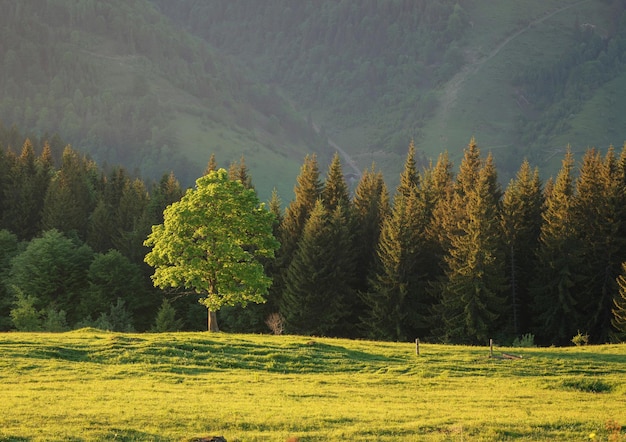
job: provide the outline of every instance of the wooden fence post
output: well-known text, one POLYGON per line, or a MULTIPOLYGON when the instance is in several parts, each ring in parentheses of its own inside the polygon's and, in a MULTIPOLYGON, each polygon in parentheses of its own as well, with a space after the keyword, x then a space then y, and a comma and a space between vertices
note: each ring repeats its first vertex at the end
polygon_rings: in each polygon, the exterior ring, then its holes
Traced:
POLYGON ((420 349, 419 344, 420 346, 420 342, 419 338, 417 338, 415 339, 416 351, 416 355, 419 356, 420 354, 420 349))
POLYGON ((490 348, 490 358, 493 358, 493 339, 491 339, 489 340, 490 348))

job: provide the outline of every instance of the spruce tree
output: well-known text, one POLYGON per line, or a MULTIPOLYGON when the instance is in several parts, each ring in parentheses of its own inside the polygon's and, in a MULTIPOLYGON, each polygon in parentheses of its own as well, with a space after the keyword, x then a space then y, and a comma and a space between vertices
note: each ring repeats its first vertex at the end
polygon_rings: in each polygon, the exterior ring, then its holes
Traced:
POLYGON ((573 177, 574 159, 569 148, 555 181, 546 186, 546 196, 545 209, 542 215, 543 221, 541 230, 537 264, 531 284, 531 294, 533 301, 533 315, 534 331, 539 343, 565 345, 584 324, 576 291, 576 286, 580 281, 579 270, 582 258, 574 224, 574 211, 575 191, 573 177))
POLYGON ((617 283, 619 288, 617 293, 613 300, 612 316, 611 323, 615 330, 614 337, 616 337, 618 341, 626 337, 626 262, 624 262, 621 267, 621 271, 617 278, 617 283))
POLYGON ((339 155, 336 152, 328 169, 328 170, 322 191, 322 199, 328 212, 332 212, 340 205, 346 209, 348 209, 350 200, 348 189, 344 176, 339 155))
POLYGON ((608 340, 611 329, 611 310, 613 306, 613 295, 618 292, 616 279, 620 272, 623 255, 625 238, 620 237, 618 233, 621 222, 624 218, 624 188, 619 181, 617 163, 612 147, 604 160, 596 149, 589 149, 584 156, 576 184, 576 197, 573 209, 575 226, 581 249, 582 257, 578 274, 584 280, 579 286, 577 293, 580 309, 585 321, 584 329, 590 336, 592 342, 603 343, 608 340))
POLYGON ((229 168, 229 179, 236 181, 240 181, 246 189, 254 189, 247 165, 246 165, 244 156, 242 155, 239 162, 240 163, 232 162, 229 168))
POLYGON ((79 238, 85 239, 87 234, 89 217, 95 206, 96 202, 95 184, 97 180, 94 176, 95 166, 68 146, 63 153, 61 168, 53 178, 47 191, 44 202, 42 224, 44 230, 55 229, 68 234, 77 234, 79 238))
POLYGON ((315 155, 306 156, 300 170, 294 190, 295 197, 287 207, 284 216, 280 225, 278 238, 280 243, 280 248, 276 256, 276 272, 274 276, 272 292, 279 302, 284 288, 283 280, 286 276, 287 269, 297 249, 301 234, 311 212, 317 201, 321 197, 322 187, 317 159, 315 155))
POLYGON ((347 315, 345 300, 350 297, 350 285, 352 257, 347 255, 348 243, 343 212, 340 206, 332 213, 328 213, 320 199, 318 199, 306 223, 296 251, 288 267, 284 282, 285 286, 281 303, 281 312, 285 317, 287 330, 292 333, 311 335, 337 335, 342 333, 342 319, 347 315))
POLYGON ((205 170, 204 175, 208 175, 211 172, 216 172, 218 168, 216 160, 215 155, 216 154, 212 153, 208 162, 205 170))
POLYGON ((354 247, 354 253, 356 257, 356 272, 355 287, 358 292, 367 292, 367 280, 370 274, 376 255, 376 249, 379 239, 383 221, 390 212, 388 192, 381 172, 375 170, 373 163, 371 169, 364 171, 356 188, 353 202, 355 222, 354 247))
POLYGON ((498 191, 496 184, 495 170, 489 157, 482 168, 479 158, 479 152, 474 143, 470 143, 460 169, 454 201, 463 208, 457 219, 455 229, 447 233, 450 247, 445 257, 446 266, 445 277, 439 286, 441 293, 440 302, 434 307, 439 323, 434 329, 436 337, 444 341, 471 343, 485 343, 493 333, 497 331, 496 326, 505 309, 505 294, 506 284, 504 264, 503 238, 500 222, 498 191), (474 174, 477 166, 478 173, 474 174), (464 161, 469 160, 471 165, 464 161))
POLYGON ((369 290, 361 296, 367 307, 363 320, 363 325, 369 337, 390 340, 407 340, 425 332, 428 297, 424 283, 424 233, 429 220, 424 201, 420 196, 418 187, 419 179, 415 166, 414 155, 414 147, 411 143, 394 201, 391 214, 384 220, 377 247, 377 255, 372 274, 369 279, 369 290))
POLYGON ((509 297, 511 329, 515 336, 530 332, 531 318, 531 299, 529 293, 529 284, 536 266, 535 260, 538 247, 542 221, 542 213, 544 201, 538 169, 532 170, 528 161, 524 161, 521 166, 514 180, 510 182, 504 194, 503 201, 503 225, 507 249, 506 252, 507 272, 510 288, 509 297))
POLYGON ((3 225, 9 230, 18 235, 20 239, 31 239, 40 231, 40 225, 42 201, 42 195, 47 190, 38 186, 38 179, 36 159, 33 145, 30 139, 25 139, 20 156, 16 158, 8 172, 5 190, 5 206, 3 216, 3 225))

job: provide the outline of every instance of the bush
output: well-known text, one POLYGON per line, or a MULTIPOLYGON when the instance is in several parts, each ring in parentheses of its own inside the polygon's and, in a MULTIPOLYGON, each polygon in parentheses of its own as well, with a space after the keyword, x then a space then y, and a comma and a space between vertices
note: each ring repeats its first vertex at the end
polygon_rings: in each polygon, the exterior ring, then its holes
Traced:
POLYGON ((176 312, 173 307, 167 299, 164 299, 158 312, 156 317, 156 321, 155 325, 151 331, 158 332, 168 332, 177 331, 182 328, 182 320, 175 318, 176 312))
POLYGON ((531 333, 527 333, 515 339, 512 344, 513 347, 535 347, 534 339, 534 335, 531 333))
POLYGON ((125 302, 120 298, 118 298, 117 303, 111 306, 109 313, 102 313, 99 318, 95 321, 94 325, 97 329, 119 332, 135 332, 132 315, 125 307, 125 302))
POLYGON ((67 324, 66 313, 63 309, 58 311, 54 308, 50 308, 46 313, 44 322, 43 323, 43 330, 50 332, 60 332, 67 331, 69 328, 67 324))
POLYGON ((11 310, 10 314, 14 327, 19 331, 40 331, 42 328, 42 314, 36 310, 34 306, 37 302, 37 297, 30 295, 31 296, 24 295, 21 289, 15 286, 12 287, 16 294, 15 308, 11 310))
POLYGON ((571 342, 575 344, 577 346, 582 346, 587 345, 589 340, 589 336, 587 333, 583 335, 579 330, 577 334, 571 340, 571 342))
POLYGON ((285 320, 283 316, 279 313, 271 313, 266 320, 266 324, 275 335, 280 335, 283 333, 284 329, 285 320))

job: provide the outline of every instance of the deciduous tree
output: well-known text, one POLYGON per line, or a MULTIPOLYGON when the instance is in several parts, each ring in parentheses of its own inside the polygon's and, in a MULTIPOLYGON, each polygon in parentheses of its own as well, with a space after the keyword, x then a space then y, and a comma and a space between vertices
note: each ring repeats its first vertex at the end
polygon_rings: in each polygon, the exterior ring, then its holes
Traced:
POLYGON ((263 266, 258 259, 262 257, 272 257, 279 246, 272 233, 273 216, 259 201, 254 191, 245 188, 241 182, 229 180, 227 171, 221 169, 197 179, 195 188, 188 190, 181 200, 171 205, 164 211, 164 223, 153 227, 144 245, 153 248, 144 258, 147 263, 156 269, 152 278, 155 286, 180 288, 200 296, 200 302, 208 308, 208 327, 210 331, 218 331, 215 312, 225 305, 245 305, 250 302, 261 303, 271 283, 271 279, 265 275, 263 266))

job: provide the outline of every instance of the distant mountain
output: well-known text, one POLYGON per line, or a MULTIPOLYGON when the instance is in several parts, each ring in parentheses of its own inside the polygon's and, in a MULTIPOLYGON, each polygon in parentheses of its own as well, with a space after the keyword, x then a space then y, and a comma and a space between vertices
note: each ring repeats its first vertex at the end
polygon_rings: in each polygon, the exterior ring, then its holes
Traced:
POLYGON ((577 152, 593 145, 605 150, 610 144, 621 145, 626 138, 626 120, 620 117, 626 109, 626 2, 622 0, 466 0, 439 0, 321 1, 275 0, 252 2, 245 0, 151 0, 165 14, 224 53, 235 57, 262 81, 285 90, 300 107, 307 110, 363 168, 373 160, 382 167, 389 182, 396 179, 410 138, 414 138, 424 160, 433 159, 445 149, 457 160, 472 135, 484 151, 493 150, 500 171, 512 176, 525 156, 546 175, 555 172, 567 144, 577 152))
POLYGON ((322 152, 325 145, 310 126, 275 89, 251 80, 237 67, 211 49, 207 43, 176 27, 148 1, 88 1, 58 0, 45 2, 0 0, 0 31, 0 121, 6 126, 17 125, 23 132, 40 134, 57 133, 76 148, 87 152, 101 164, 121 164, 130 169, 138 169, 145 177, 158 177, 172 169, 183 183, 190 184, 204 171, 211 153, 215 153, 220 167, 244 157, 262 197, 269 197, 273 186, 277 186, 284 200, 288 200, 304 154, 317 150, 322 152))
POLYGON ((317 152, 323 165, 338 148, 353 160, 344 164, 347 172, 368 167, 375 160, 391 187, 396 184, 410 139, 414 139, 423 164, 446 149, 458 164, 462 150, 474 135, 482 151, 493 151, 503 182, 510 178, 526 156, 545 176, 555 172, 569 143, 576 153, 592 145, 605 150, 610 144, 622 145, 626 135, 626 39, 626 0, 368 0, 340 1, 263 0, 135 0, 131 1, 61 0, 0 0, 0 121, 6 127, 16 124, 23 133, 57 134, 102 164, 121 164, 140 171, 144 177, 158 177, 171 169, 186 186, 202 173, 212 152, 222 167, 244 155, 262 199, 267 199, 274 186, 288 203, 304 154, 317 152))

